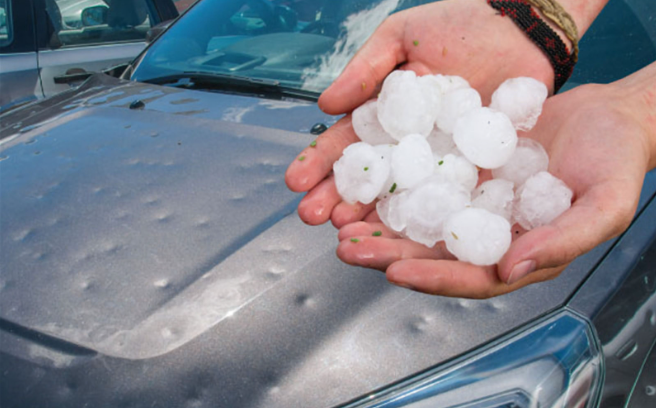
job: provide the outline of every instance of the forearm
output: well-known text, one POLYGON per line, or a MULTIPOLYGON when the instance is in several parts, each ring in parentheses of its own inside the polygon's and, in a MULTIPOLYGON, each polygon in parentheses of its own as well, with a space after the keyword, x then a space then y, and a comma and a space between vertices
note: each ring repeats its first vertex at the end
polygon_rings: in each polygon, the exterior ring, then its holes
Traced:
POLYGON ((649 155, 648 170, 656 169, 656 62, 654 62, 644 68, 625 78, 611 84, 615 91, 619 96, 627 113, 633 116, 643 129, 645 141, 645 148, 649 155))

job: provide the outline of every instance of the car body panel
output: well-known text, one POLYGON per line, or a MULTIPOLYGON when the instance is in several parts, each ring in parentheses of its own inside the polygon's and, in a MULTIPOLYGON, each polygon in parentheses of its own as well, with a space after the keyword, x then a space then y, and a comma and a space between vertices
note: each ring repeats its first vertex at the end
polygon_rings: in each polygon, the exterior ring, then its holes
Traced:
POLYGON ((0 65, 2 65, 2 69, 0 73, 0 81, 2 81, 0 96, 0 105, 7 109, 31 101, 35 100, 39 97, 43 97, 38 67, 38 62, 36 53, 20 53, 8 55, 0 55, 0 65))
MULTIPOLYGON (((569 303, 569 307, 590 319, 594 324, 605 358, 605 385, 603 391, 602 407, 626 406, 644 365, 648 363, 649 356, 656 338, 656 231, 653 227, 656 223, 656 204, 653 196, 647 197, 643 194, 643 201, 651 198, 651 205, 643 207, 634 225, 617 243, 608 255, 569 303)), ((645 181, 648 186, 644 191, 650 191, 650 184, 656 184, 656 176, 652 171, 645 181)), ((644 385, 636 391, 639 395, 644 393, 644 385)), ((646 405, 634 405, 641 408, 646 405)))
POLYGON ((32 11, 32 0, 26 0, 18 2, 13 2, 6 0, 4 4, 10 14, 4 18, 12 18, 8 27, 11 31, 10 36, 12 41, 0 48, 0 112, 15 106, 43 97, 38 70, 38 61, 36 51, 37 43, 34 31, 34 17, 32 11), (25 24, 14 24, 13 20, 23 21, 25 24))
MULTIPOLYGON (((317 122, 332 124, 336 119, 320 112, 315 104, 290 100, 273 101, 237 95, 217 94, 128 82, 97 75, 78 88, 4 116, 0 145, 3 268, 0 300, 1 366, 12 373, 1 383, 2 406, 113 406, 123 404, 174 406, 189 404, 234 407, 334 406, 464 354, 564 305, 612 245, 613 241, 576 260, 560 278, 489 300, 448 299, 411 292, 388 284, 382 273, 343 265, 335 258, 336 232, 331 226, 309 228, 300 221, 294 210, 301 196, 289 192, 282 181, 286 165, 313 139, 308 130, 317 122), (18 392, 26 382, 33 381, 29 392, 18 392)), ((654 183, 646 183, 647 196, 653 195, 654 183)))
POLYGON ((38 59, 44 94, 47 97, 68 89, 76 83, 65 84, 67 83, 57 84, 55 78, 63 76, 70 72, 80 71, 99 72, 106 68, 131 60, 142 51, 146 44, 145 42, 135 42, 120 44, 107 44, 85 47, 75 47, 51 50, 43 50, 38 52, 38 59))
MULTIPOLYGON (((124 81, 97 74, 80 86, 0 116, 0 373, 0 406, 5 407, 182 407, 334 407, 474 353, 564 307, 588 318, 596 329, 605 357, 606 378, 603 408, 628 399, 631 386, 647 384, 645 364, 654 335, 653 263, 647 249, 653 248, 656 172, 647 174, 635 221, 624 236, 605 242, 573 262, 558 278, 489 300, 452 299, 423 295, 390 285, 381 272, 346 266, 336 259, 337 234, 332 226, 309 227, 302 223, 294 210, 302 196, 288 192, 283 182, 286 166, 316 137, 309 132, 318 123, 333 125, 338 118, 323 114, 315 104, 255 91, 248 96, 228 87, 205 92, 124 81)), ((617 79, 627 66, 620 64, 600 65, 583 53, 573 83, 586 83, 590 78, 617 79)), ((582 41, 645 43, 644 36, 619 30, 610 37, 592 28, 582 41)), ((652 47, 629 63, 637 64, 654 53, 652 47)))

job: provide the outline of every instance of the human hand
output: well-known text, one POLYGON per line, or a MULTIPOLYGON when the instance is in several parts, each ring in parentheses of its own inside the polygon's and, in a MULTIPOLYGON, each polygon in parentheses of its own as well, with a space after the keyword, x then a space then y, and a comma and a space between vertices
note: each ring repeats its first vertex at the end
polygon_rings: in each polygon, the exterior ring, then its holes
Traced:
POLYGON ((525 232, 513 229, 514 241, 497 266, 481 267, 456 261, 440 243, 432 249, 406 239, 400 238, 380 223, 375 214, 369 215, 365 222, 353 223, 340 228, 337 255, 346 263, 386 271, 388 280, 398 285, 437 295, 478 298, 486 298, 502 294, 532 283, 556 277, 573 259, 625 230, 634 215, 646 171, 654 167, 655 139, 644 124, 647 120, 636 113, 635 104, 626 103, 627 88, 617 84, 607 85, 587 85, 548 99, 536 127, 530 133, 522 135, 538 140, 550 155, 549 171, 567 183, 574 193, 573 206, 550 224, 525 232), (382 231, 382 236, 372 236, 373 231, 382 231))
MULTIPOLYGON (((386 76, 399 65, 404 69, 412 70, 421 75, 432 73, 462 76, 480 92, 486 106, 491 94, 503 81, 511 77, 526 76, 538 79, 551 88, 553 84, 553 71, 547 58, 509 18, 502 17, 483 0, 447 0, 405 10, 389 17, 376 31, 347 67, 342 75, 320 96, 319 105, 325 111, 332 114, 349 112, 376 94, 386 76)), ((303 160, 295 160, 289 167, 286 176, 287 187, 296 192, 309 192, 299 205, 298 212, 303 221, 312 225, 322 224, 330 219, 337 228, 362 219, 375 208, 375 204, 363 205, 358 203, 351 205, 343 202, 337 193, 331 174, 333 164, 341 155, 345 147, 359 140, 352 129, 349 114, 318 138, 316 146, 307 148, 299 155, 303 160)))

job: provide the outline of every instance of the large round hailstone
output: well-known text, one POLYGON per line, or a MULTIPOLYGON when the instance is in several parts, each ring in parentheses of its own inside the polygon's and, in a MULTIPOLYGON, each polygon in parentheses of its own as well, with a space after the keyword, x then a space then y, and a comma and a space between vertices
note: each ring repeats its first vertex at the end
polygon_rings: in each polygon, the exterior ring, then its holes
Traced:
POLYGON ((434 75, 427 75, 420 77, 424 84, 428 86, 433 88, 433 90, 436 94, 443 95, 454 90, 462 88, 470 88, 468 81, 461 77, 457 76, 451 76, 439 74, 434 75))
POLYGON ((511 221, 514 196, 514 186, 512 182, 504 179, 493 179, 483 183, 474 190, 472 194, 472 207, 484 209, 494 214, 500 215, 508 221, 511 221))
POLYGON ((435 160, 435 168, 431 180, 447 181, 462 185, 467 191, 473 190, 476 186, 478 182, 478 171, 475 165, 473 164, 463 156, 451 154, 448 154, 442 158, 436 157, 435 160))
POLYGON ((481 97, 478 92, 472 88, 458 88, 449 92, 443 96, 441 107, 437 112, 435 124, 441 130, 449 134, 453 133, 455 125, 458 119, 474 109, 482 107, 481 97))
POLYGON ((528 230, 548 224, 570 208, 573 194, 569 188, 564 182, 544 170, 532 176, 517 190, 513 208, 513 218, 524 228, 528 230))
POLYGON ((405 232, 408 238, 432 248, 439 241, 443 239, 442 231, 443 224, 449 215, 463 209, 470 204, 470 193, 460 186, 456 184, 444 182, 428 182, 421 185, 411 191, 404 205, 407 219, 405 232))
POLYGON ((432 131, 440 95, 435 94, 430 87, 422 85, 413 71, 394 71, 388 75, 384 82, 378 100, 378 118, 382 126, 389 135, 399 141, 411 134, 420 134, 425 137, 432 131))
POLYGON ((465 156, 470 161, 481 168, 492 169, 500 167, 507 163, 513 154, 517 143, 517 133, 506 115, 484 107, 472 110, 458 120, 455 127, 453 137, 458 148, 465 156))
POLYGON ((359 142, 348 146, 343 152, 342 156, 333 166, 336 186, 340 195, 346 202, 351 203, 360 202, 364 204, 370 203, 377 197, 388 178, 390 171, 390 159, 383 156, 372 146, 363 142, 359 142))
POLYGON ((369 100, 354 110, 352 114, 352 123, 355 133, 362 141, 372 145, 397 143, 395 139, 388 135, 380 124, 377 114, 378 113, 377 102, 376 100, 369 100))
POLYGON ((446 133, 438 129, 434 129, 427 137, 426 139, 430 146, 434 156, 444 157, 448 154, 460 154, 454 141, 452 135, 446 133))
POLYGON ((537 121, 542 111, 542 106, 548 95, 548 89, 543 83, 535 79, 527 77, 519 77, 506 80, 499 87, 492 95, 491 100, 490 108, 505 113, 510 119, 514 126, 518 130, 527 131, 533 128, 537 121))
POLYGON ((498 168, 492 170, 493 177, 508 180, 512 182, 518 187, 522 185, 529 177, 542 171, 547 171, 549 162, 548 154, 540 143, 532 139, 520 137, 517 143, 516 149, 508 163, 498 168))
POLYGON ((508 249, 512 241, 511 224, 504 218, 481 208, 467 208, 450 216, 443 225, 443 234, 447 249, 461 261, 467 262, 481 266, 497 264, 508 249))
POLYGON ((410 194, 410 190, 405 190, 405 191, 391 195, 377 202, 376 206, 377 212, 382 222, 389 228, 398 233, 403 233, 407 224, 407 215, 405 209, 405 205, 410 194))
POLYGON ((377 198, 381 199, 385 198, 395 191, 394 182, 392 175, 391 166, 391 160, 393 153, 396 148, 396 145, 390 144, 383 144, 374 146, 375 151, 381 155, 381 159, 388 161, 390 164, 390 171, 387 179, 383 185, 380 192, 377 197, 377 198))
POLYGON ((416 134, 407 136, 397 145, 392 154, 391 165, 392 177, 398 188, 403 189, 411 188, 433 173, 434 165, 434 161, 430 146, 423 136, 416 134))

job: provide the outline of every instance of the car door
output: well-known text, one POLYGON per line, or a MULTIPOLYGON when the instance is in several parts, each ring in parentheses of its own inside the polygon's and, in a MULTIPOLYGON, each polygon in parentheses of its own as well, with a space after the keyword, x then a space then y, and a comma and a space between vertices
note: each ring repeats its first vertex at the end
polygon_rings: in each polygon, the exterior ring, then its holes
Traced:
POLYGON ((151 27, 163 21, 177 17, 177 12, 171 0, 35 0, 40 7, 43 24, 38 24, 40 47, 38 54, 41 81, 45 97, 64 91, 81 80, 73 75, 85 72, 96 72, 115 65, 129 61, 141 52, 146 45, 146 34, 151 27))
POLYGON ((12 107, 33 100, 43 95, 39 78, 37 58, 37 49, 34 31, 34 16, 32 10, 32 0, 0 0, 0 113, 12 107))

